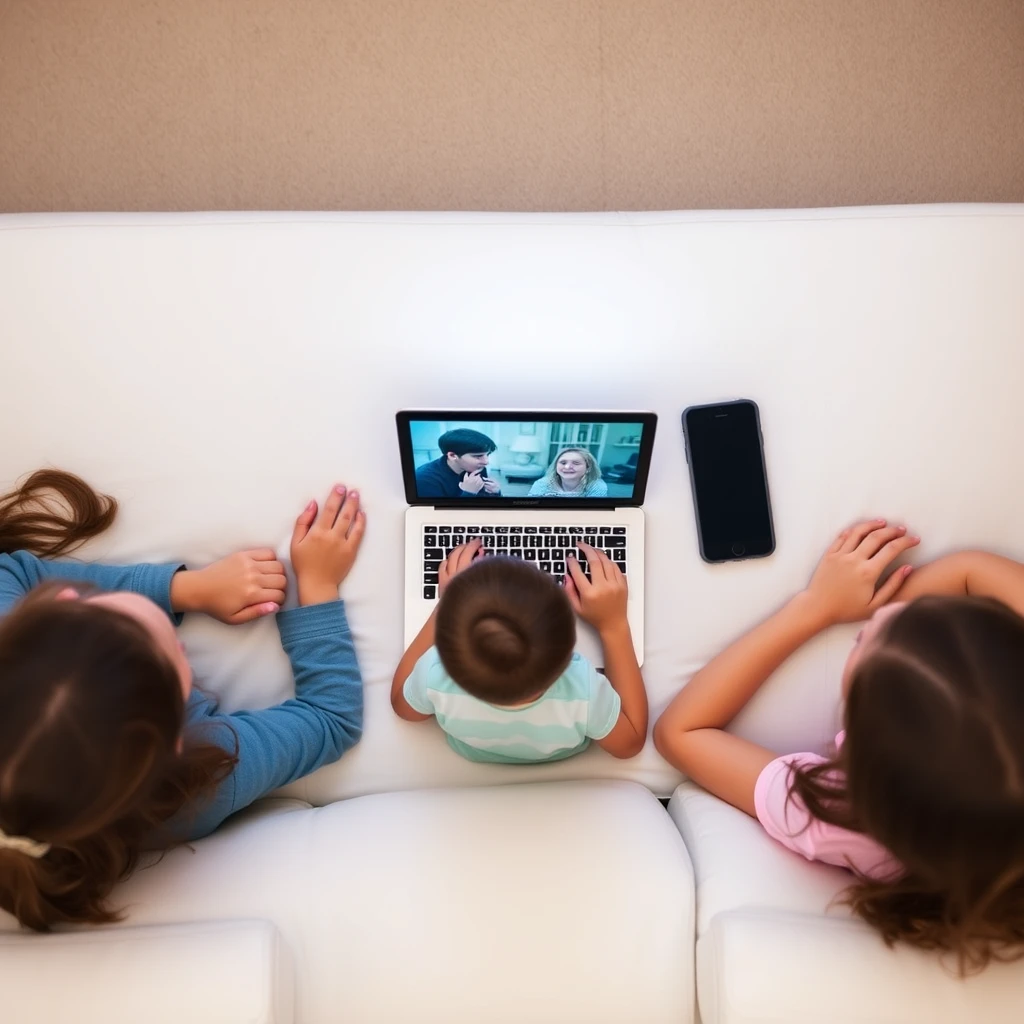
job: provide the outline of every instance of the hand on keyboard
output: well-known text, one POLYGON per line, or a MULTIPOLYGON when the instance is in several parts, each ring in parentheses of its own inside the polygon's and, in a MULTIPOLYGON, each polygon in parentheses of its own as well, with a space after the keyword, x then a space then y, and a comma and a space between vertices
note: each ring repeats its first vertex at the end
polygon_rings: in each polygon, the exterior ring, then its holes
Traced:
POLYGON ((626 620, 628 591, 626 579, 616 563, 602 551, 580 540, 578 547, 590 566, 591 579, 588 580, 577 557, 571 553, 567 558, 568 573, 565 580, 565 590, 576 613, 600 632, 626 620))
MULTIPOLYGON (((425 524, 422 533, 423 551, 423 599, 436 600, 439 595, 439 573, 442 560, 453 555, 456 550, 471 541, 478 540, 482 543, 477 556, 498 555, 522 560, 551 575, 562 586, 567 570, 566 556, 576 552, 576 542, 585 538, 588 544, 602 552, 626 575, 630 571, 627 562, 627 529, 623 526, 595 526, 550 524, 534 525, 524 522, 497 525, 489 524, 425 524)), ((579 563, 586 577, 590 578, 591 570, 585 555, 579 552, 579 563)))
POLYGON ((438 579, 439 595, 443 593, 450 579, 468 567, 475 559, 483 554, 481 538, 477 538, 453 549, 449 555, 441 562, 438 572, 438 579))

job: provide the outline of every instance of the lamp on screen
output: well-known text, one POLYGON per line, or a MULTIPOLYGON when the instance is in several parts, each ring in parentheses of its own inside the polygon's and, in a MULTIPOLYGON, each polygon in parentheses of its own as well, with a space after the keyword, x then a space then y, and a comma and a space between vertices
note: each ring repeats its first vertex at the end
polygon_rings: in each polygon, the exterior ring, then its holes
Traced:
POLYGON ((528 466, 532 464, 534 455, 541 451, 541 441, 536 435, 519 434, 510 446, 510 451, 515 453, 515 462, 517 466, 528 466))

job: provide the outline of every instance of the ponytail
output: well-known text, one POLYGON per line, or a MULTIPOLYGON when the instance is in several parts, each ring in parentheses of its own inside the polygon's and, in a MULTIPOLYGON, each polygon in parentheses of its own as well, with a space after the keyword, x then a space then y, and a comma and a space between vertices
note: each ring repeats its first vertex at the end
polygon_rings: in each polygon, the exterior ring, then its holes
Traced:
POLYGON ((98 493, 78 476, 61 470, 43 469, 33 473, 15 490, 0 498, 0 554, 26 550, 41 557, 55 557, 68 552, 105 531, 115 520, 118 505, 114 498, 98 493))

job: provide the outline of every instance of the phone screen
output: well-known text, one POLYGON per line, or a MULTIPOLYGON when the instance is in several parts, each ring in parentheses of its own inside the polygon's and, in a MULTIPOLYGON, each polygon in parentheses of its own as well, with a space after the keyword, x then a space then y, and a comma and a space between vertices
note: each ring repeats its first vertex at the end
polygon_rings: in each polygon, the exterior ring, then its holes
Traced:
POLYGON ((774 549, 774 539, 757 408, 752 401, 738 401, 716 405, 693 407, 684 412, 683 419, 702 556, 712 562, 769 555, 774 549))

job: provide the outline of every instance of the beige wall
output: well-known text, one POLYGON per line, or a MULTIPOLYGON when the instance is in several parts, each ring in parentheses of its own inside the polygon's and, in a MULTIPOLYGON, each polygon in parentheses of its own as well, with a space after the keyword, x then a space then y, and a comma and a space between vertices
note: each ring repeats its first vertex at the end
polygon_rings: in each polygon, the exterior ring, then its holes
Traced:
POLYGON ((613 209, 796 206, 972 200, 1024 201, 1024 0, 0 0, 0 211, 171 209, 613 209))

